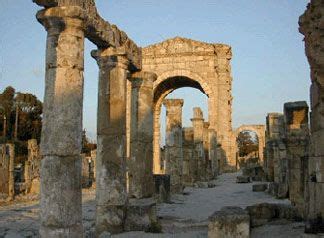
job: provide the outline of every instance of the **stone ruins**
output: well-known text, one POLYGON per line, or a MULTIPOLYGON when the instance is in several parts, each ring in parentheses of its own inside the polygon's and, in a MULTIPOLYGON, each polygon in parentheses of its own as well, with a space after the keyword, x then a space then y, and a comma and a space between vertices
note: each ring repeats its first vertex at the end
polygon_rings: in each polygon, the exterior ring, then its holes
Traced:
POLYGON ((324 233, 324 43, 324 1, 312 0, 299 20, 300 31, 305 37, 305 47, 311 71, 311 100, 310 109, 305 101, 288 102, 284 104, 282 112, 269 113, 265 120, 267 125, 243 125, 236 129, 232 129, 232 106, 231 47, 223 44, 213 44, 177 37, 143 48, 139 47, 122 30, 101 18, 97 11, 94 0, 32 0, 44 8, 35 15, 47 32, 45 91, 42 134, 39 148, 36 140, 28 140, 28 158, 23 166, 23 171, 19 176, 23 179, 16 179, 15 166, 15 148, 13 144, 0 144, 0 195, 5 195, 11 200, 20 193, 31 194, 40 194, 40 237, 83 237, 85 233, 82 218, 82 188, 94 188, 96 195, 95 224, 93 237, 108 237, 112 234, 128 231, 146 231, 159 226, 156 203, 169 202, 171 194, 183 194, 186 187, 215 187, 214 181, 219 174, 243 169, 243 175, 237 177, 237 183, 247 183, 253 180, 265 183, 253 185, 253 191, 266 191, 277 198, 289 198, 293 208, 278 204, 258 204, 243 209, 239 207, 226 207, 216 212, 209 218, 208 237, 250 237, 250 228, 272 219, 286 217, 290 219, 299 218, 305 220, 305 233, 324 233), (99 67, 97 130, 97 150, 92 151, 90 156, 81 153, 83 97, 84 45, 85 37, 98 47, 90 53, 99 67), (165 99, 168 94, 182 87, 196 88, 208 97, 208 114, 205 121, 201 108, 193 106, 192 127, 183 127, 182 118, 183 99, 165 99), (240 169, 237 142, 238 135, 244 131, 252 131, 258 136, 259 149, 253 156, 258 158, 258 162, 240 169), (165 146, 160 149, 160 122, 162 105, 166 108, 165 146))

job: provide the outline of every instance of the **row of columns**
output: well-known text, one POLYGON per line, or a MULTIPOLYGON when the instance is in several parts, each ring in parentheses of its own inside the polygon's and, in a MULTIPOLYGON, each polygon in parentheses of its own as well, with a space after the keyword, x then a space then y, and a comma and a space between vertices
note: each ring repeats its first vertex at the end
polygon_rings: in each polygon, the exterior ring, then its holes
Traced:
MULTIPOLYGON (((41 145, 42 162, 41 167, 41 218, 40 237, 79 237, 83 235, 82 218, 81 183, 81 158, 80 160, 82 131, 84 50, 84 24, 85 12, 81 7, 55 7, 42 10, 37 13, 37 18, 44 26, 47 31, 45 91, 41 145)), ((107 231, 114 233, 123 231, 124 222, 127 210, 128 196, 139 198, 152 196, 153 192, 152 160, 153 154, 152 142, 153 138, 153 82, 156 76, 154 74, 141 72, 130 75, 129 68, 129 61, 125 53, 113 48, 94 50, 91 55, 97 60, 99 70, 97 139, 96 184, 96 232, 98 236, 107 231), (127 93, 126 86, 129 79, 132 85, 131 104, 130 155, 127 159, 127 134, 126 111, 127 93), (128 172, 128 184, 129 194, 127 190, 126 169, 128 172)))
POLYGON ((166 143, 164 153, 165 173, 171 176, 171 192, 182 192, 183 187, 185 184, 190 185, 199 181, 207 181, 217 175, 218 171, 217 148, 216 132, 212 129, 208 129, 209 123, 204 121, 202 110, 197 107, 193 109, 192 128, 182 128, 182 115, 183 99, 166 99, 162 102, 166 109, 166 143))

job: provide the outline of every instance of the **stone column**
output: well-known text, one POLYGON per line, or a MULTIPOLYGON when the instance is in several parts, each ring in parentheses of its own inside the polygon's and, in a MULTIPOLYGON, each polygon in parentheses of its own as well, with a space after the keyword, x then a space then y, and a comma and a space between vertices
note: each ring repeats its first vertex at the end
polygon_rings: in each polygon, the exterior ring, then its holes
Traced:
POLYGON ((153 82, 156 78, 156 74, 145 72, 140 72, 132 75, 131 81, 132 85, 131 98, 131 118, 130 141, 130 157, 128 161, 129 177, 129 193, 130 197, 140 198, 151 197, 154 191, 153 176, 153 82))
POLYGON ((309 142, 308 114, 308 107, 306 102, 292 102, 290 103, 285 103, 284 106, 285 131, 286 139, 287 154, 288 164, 288 171, 289 197, 291 201, 297 208, 301 215, 304 215, 304 191, 305 173, 306 157, 308 156, 309 142))
POLYGON ((284 133, 283 130, 283 115, 280 113, 270 113, 267 115, 266 122, 266 152, 265 150, 266 156, 266 160, 264 165, 266 176, 267 174, 267 179, 270 181, 274 181, 274 176, 276 172, 274 171, 275 165, 278 161, 278 160, 277 156, 275 159, 275 151, 278 145, 278 140, 279 142, 282 138, 284 133))
POLYGON ((171 175, 171 192, 182 192, 182 164, 183 160, 182 141, 182 115, 183 99, 164 99, 163 104, 166 108, 166 135, 165 158, 166 163, 165 168, 165 173, 171 175))
POLYGON ((202 110, 198 107, 194 107, 196 108, 193 108, 193 118, 191 119, 194 133, 194 148, 195 152, 194 153, 194 157, 197 162, 197 170, 196 175, 197 173, 196 181, 199 180, 204 180, 205 173, 204 166, 205 166, 204 159, 205 159, 203 143, 204 120, 202 110))
POLYGON ((310 155, 308 165, 308 176, 306 182, 307 193, 305 193, 307 217, 306 232, 319 233, 324 233, 324 204, 323 200, 324 194, 324 112, 324 47, 323 43, 324 37, 322 33, 324 28, 324 15, 322 14, 324 10, 324 2, 320 0, 313 0, 308 4, 306 12, 299 18, 300 32, 304 35, 305 51, 310 65, 311 73, 311 119, 311 142, 310 155))
POLYGON ((9 175, 8 192, 8 196, 10 200, 13 200, 15 195, 14 188, 14 166, 15 152, 15 148, 14 144, 7 144, 6 146, 8 147, 9 155, 9 175))
POLYGON ((99 237, 103 232, 118 233, 123 231, 123 224, 125 217, 125 211, 127 202, 126 179, 126 155, 127 151, 126 140, 126 88, 128 73, 128 61, 123 53, 117 53, 115 49, 107 48, 109 49, 93 51, 92 55, 97 61, 99 68, 98 104, 97 127, 97 145, 96 178, 96 232, 99 237))
POLYGON ((192 186, 193 185, 195 176, 194 171, 196 171, 197 164, 194 163, 193 152, 194 152, 193 133, 193 129, 194 128, 190 127, 188 128, 183 128, 183 170, 182 175, 183 173, 182 180, 185 186, 186 185, 192 186))
POLYGON ((40 215, 41 219, 40 234, 41 237, 80 237, 83 233, 82 223, 81 190, 81 163, 80 159, 82 130, 83 86, 84 52, 84 24, 83 20, 85 16, 84 11, 79 7, 74 7, 55 7, 42 10, 37 13, 37 18, 45 27, 47 31, 45 93, 43 108, 43 121, 41 141, 41 154, 42 158, 41 167, 41 199, 40 203, 41 209, 40 215))
POLYGON ((209 140, 209 160, 211 164, 211 172, 212 178, 216 178, 218 174, 218 170, 219 164, 218 166, 217 151, 217 137, 216 132, 214 129, 210 129, 208 130, 209 140))

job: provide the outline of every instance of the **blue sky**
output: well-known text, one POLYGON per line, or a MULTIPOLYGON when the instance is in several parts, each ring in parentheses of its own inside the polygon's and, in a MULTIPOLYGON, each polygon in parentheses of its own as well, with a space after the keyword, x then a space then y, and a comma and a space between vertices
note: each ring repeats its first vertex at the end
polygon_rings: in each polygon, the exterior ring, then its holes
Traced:
MULTIPOLYGON (((153 0, 97 0, 97 7, 100 14, 108 21, 117 25, 126 32, 138 45, 143 46, 159 42, 171 37, 180 36, 208 42, 231 44, 233 53, 232 65, 233 87, 233 128, 245 123, 265 123, 266 112, 282 111, 283 102, 309 99, 309 67, 304 52, 304 46, 301 35, 298 31, 298 18, 304 11, 309 0, 301 0, 297 1, 285 0, 164 0, 159 1, 153 0)), ((0 91, 10 84, 19 91, 30 92, 43 99, 44 85, 44 69, 46 30, 36 21, 35 15, 39 7, 30 0, 0 0, 0 91)), ((96 120, 98 69, 95 62, 90 55, 90 51, 96 47, 87 40, 85 55, 85 89, 84 112, 84 126, 94 139, 96 129, 96 120)), ((207 108, 206 97, 197 90, 185 88, 177 90, 168 97, 179 97, 185 99, 184 114, 184 125, 189 126, 193 106, 201 106, 207 115, 207 108)))

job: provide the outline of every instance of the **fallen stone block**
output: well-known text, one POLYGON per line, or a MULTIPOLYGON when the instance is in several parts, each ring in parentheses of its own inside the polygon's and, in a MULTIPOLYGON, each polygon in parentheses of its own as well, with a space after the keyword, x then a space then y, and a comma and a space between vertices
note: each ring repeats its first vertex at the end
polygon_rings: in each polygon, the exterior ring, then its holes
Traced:
POLYGON ((157 222, 156 204, 153 198, 147 198, 145 199, 130 199, 127 208, 125 223, 125 231, 144 231, 149 230, 152 224, 156 224, 157 222))
POLYGON ((236 182, 239 183, 250 183, 250 177, 248 176, 237 176, 236 182))
POLYGON ((239 237, 242 238, 246 238, 250 237, 250 218, 248 212, 239 207, 224 207, 219 211, 215 212, 212 216, 209 217, 208 234, 208 238, 224 238, 222 237, 231 238, 235 238, 239 237))
POLYGON ((268 186, 267 184, 253 184, 252 187, 252 191, 255 192, 262 192, 266 190, 268 186))
POLYGON ((170 202, 170 186, 171 188, 170 181, 170 175, 164 175, 160 174, 158 175, 154 175, 155 191, 155 196, 157 201, 161 203, 166 203, 170 202))
POLYGON ((284 219, 292 221, 301 221, 301 217, 298 214, 298 212, 296 208, 290 205, 286 204, 280 204, 260 203, 262 204, 251 205, 253 206, 248 206, 246 209, 248 212, 250 216, 251 222, 251 227, 255 227, 265 225, 267 222, 272 221, 276 219, 284 219))
POLYGON ((278 193, 278 189, 279 187, 278 183, 274 182, 270 182, 272 183, 269 183, 268 188, 268 193, 275 197, 277 197, 278 193))

